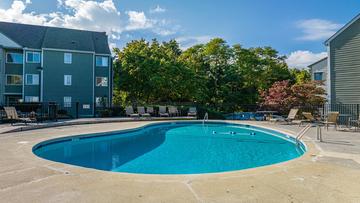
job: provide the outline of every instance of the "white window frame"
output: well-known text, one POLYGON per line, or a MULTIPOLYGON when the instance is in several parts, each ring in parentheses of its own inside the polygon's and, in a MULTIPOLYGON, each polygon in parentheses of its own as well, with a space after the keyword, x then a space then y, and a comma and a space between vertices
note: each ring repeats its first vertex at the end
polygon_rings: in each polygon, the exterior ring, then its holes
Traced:
POLYGON ((72 106, 72 97, 67 96, 63 98, 64 102, 63 105, 64 103, 64 108, 71 108, 72 106))
POLYGON ((64 64, 72 64, 72 53, 64 53, 64 64))
POLYGON ((41 63, 41 53, 39 52, 35 52, 29 51, 27 52, 26 53, 26 63, 41 63), (29 54, 38 55, 38 59, 40 60, 37 61, 29 61, 29 55, 28 57, 29 54))
POLYGON ((39 74, 26 74, 25 77, 25 84, 28 85, 39 85, 39 79, 40 81, 39 74), (28 81, 28 76, 32 76, 32 80, 31 83, 28 81), (36 79, 37 78, 37 80, 35 80, 35 84, 34 81, 34 75, 36 79))
POLYGON ((64 75, 64 86, 72 86, 72 75, 64 75), (69 79, 69 84, 68 81, 68 77, 69 79))
POLYGON ((96 56, 96 58, 95 64, 98 60, 97 59, 100 58, 101 58, 101 64, 100 65, 96 64, 97 67, 108 67, 109 65, 109 57, 100 56, 96 56), (106 64, 103 63, 106 61, 106 64))
POLYGON ((96 77, 96 81, 95 79, 96 85, 98 87, 108 87, 108 82, 109 84, 108 77, 96 77), (106 79, 106 85, 102 85, 97 83, 98 78, 105 79, 106 79))
POLYGON ((25 102, 34 103, 40 102, 39 101, 39 97, 37 96, 25 96, 25 102))
POLYGON ((9 62, 8 59, 8 55, 11 54, 22 55, 23 58, 24 57, 22 53, 11 52, 7 52, 5 57, 6 59, 6 63, 9 64, 23 64, 23 59, 22 57, 22 61, 19 63, 13 62, 9 62))
POLYGON ((23 78, 22 75, 12 74, 7 74, 5 75, 6 79, 6 85, 9 86, 22 86, 23 82, 23 78), (8 76, 19 76, 21 79, 20 84, 9 84, 8 80, 8 76))

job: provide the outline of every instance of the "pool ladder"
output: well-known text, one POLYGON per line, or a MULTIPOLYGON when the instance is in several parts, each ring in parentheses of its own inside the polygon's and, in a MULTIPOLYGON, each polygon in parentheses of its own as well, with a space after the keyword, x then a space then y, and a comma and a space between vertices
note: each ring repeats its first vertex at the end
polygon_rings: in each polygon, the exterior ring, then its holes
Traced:
POLYGON ((203 124, 206 124, 204 123, 208 121, 208 113, 206 112, 203 119, 203 124))
POLYGON ((297 134, 296 139, 296 143, 298 144, 304 135, 309 131, 312 126, 312 124, 309 124, 307 125, 297 134))

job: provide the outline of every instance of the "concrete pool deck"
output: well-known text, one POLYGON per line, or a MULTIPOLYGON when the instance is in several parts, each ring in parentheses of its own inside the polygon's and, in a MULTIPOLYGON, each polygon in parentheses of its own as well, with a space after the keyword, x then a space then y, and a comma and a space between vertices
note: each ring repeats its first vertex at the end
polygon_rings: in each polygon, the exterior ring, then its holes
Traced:
MULTIPOLYGON (((0 202, 7 202, 278 202, 360 202, 360 133, 346 132, 337 132, 332 129, 324 132, 324 143, 320 143, 315 140, 316 134, 316 128, 311 129, 307 134, 304 141, 308 147, 308 152, 300 158, 279 164, 246 170, 215 174, 170 176, 166 175, 143 175, 107 172, 73 166, 49 161, 39 158, 32 153, 32 147, 39 142, 58 137, 135 128, 154 121, 143 121, 141 122, 126 122, 63 126, 29 131, 4 134, 0 134, 0 202)), ((294 134, 301 129, 295 126, 273 124, 265 122, 237 122, 263 126, 294 134)))

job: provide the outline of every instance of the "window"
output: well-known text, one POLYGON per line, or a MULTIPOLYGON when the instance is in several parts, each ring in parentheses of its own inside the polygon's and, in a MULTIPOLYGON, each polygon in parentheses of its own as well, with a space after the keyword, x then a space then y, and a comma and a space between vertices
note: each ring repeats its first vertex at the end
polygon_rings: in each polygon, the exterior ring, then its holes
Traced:
POLYGON ((71 64, 72 62, 72 53, 64 53, 64 63, 67 64, 71 64))
POLYGON ((108 105, 108 98, 106 97, 96 97, 96 107, 107 107, 108 105))
POLYGON ((317 81, 322 81, 323 79, 323 72, 317 72, 315 73, 314 74, 314 80, 317 81))
POLYGON ((37 74, 26 74, 26 81, 25 79, 26 85, 39 85, 39 75, 37 74))
POLYGON ((22 64, 23 62, 23 54, 19 53, 7 53, 6 58, 6 62, 9 63, 18 64, 22 64))
POLYGON ((64 107, 69 108, 73 105, 71 105, 72 99, 72 97, 64 97, 64 107))
POLYGON ((41 57, 40 53, 38 52, 27 52, 26 55, 26 62, 29 63, 40 63, 41 57))
POLYGON ((108 67, 108 57, 106 57, 96 56, 96 66, 103 67, 108 67))
POLYGON ((72 84, 72 75, 64 75, 64 85, 67 86, 71 86, 72 84))
POLYGON ((6 84, 9 85, 22 85, 22 76, 20 75, 6 75, 6 84))
POLYGON ((106 77, 96 77, 96 86, 101 87, 99 86, 103 87, 107 87, 108 85, 108 78, 106 77))
POLYGON ((31 103, 35 102, 39 102, 39 97, 37 96, 25 96, 25 102, 31 102, 31 103))

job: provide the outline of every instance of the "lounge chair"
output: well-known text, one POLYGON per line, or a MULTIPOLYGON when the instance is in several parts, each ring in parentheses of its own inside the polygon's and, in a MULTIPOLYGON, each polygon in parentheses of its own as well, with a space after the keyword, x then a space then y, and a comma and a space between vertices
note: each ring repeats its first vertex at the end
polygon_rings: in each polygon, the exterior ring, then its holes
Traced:
POLYGON ((17 122, 24 123, 26 125, 31 122, 37 121, 36 120, 36 116, 26 117, 28 118, 23 118, 19 117, 15 108, 16 107, 4 107, 4 110, 6 114, 7 118, 8 119, 10 120, 12 125, 13 125, 13 122, 17 122))
POLYGON ((140 114, 140 116, 145 117, 150 117, 151 115, 150 114, 145 112, 145 108, 143 107, 137 107, 138 114, 140 114))
POLYGON ((305 120, 302 120, 300 124, 301 125, 303 123, 315 123, 313 122, 317 121, 310 112, 303 112, 302 114, 305 118, 305 120))
POLYGON ((330 125, 334 125, 335 129, 336 130, 337 130, 338 124, 339 112, 329 112, 327 116, 326 121, 322 122, 325 126, 328 131, 329 124, 330 125))
POLYGON ((197 117, 197 111, 196 107, 190 107, 188 111, 188 114, 186 114, 190 117, 197 117))
POLYGON ((132 106, 128 106, 125 108, 126 114, 127 116, 132 117, 138 117, 141 116, 137 113, 134 113, 133 107, 132 106))
POLYGON ((178 111, 177 107, 173 106, 169 106, 169 115, 172 116, 178 116, 179 115, 179 111, 178 111))
POLYGON ((146 110, 146 112, 150 114, 151 116, 155 115, 155 112, 153 107, 147 107, 146 110))
POLYGON ((291 109, 287 117, 288 118, 285 118, 281 116, 277 116, 273 115, 273 118, 270 119, 270 121, 275 122, 281 121, 283 122, 287 122, 288 124, 292 123, 295 119, 299 110, 300 109, 291 109))
POLYGON ((159 106, 159 116, 162 117, 169 117, 169 114, 166 109, 166 106, 159 106))

